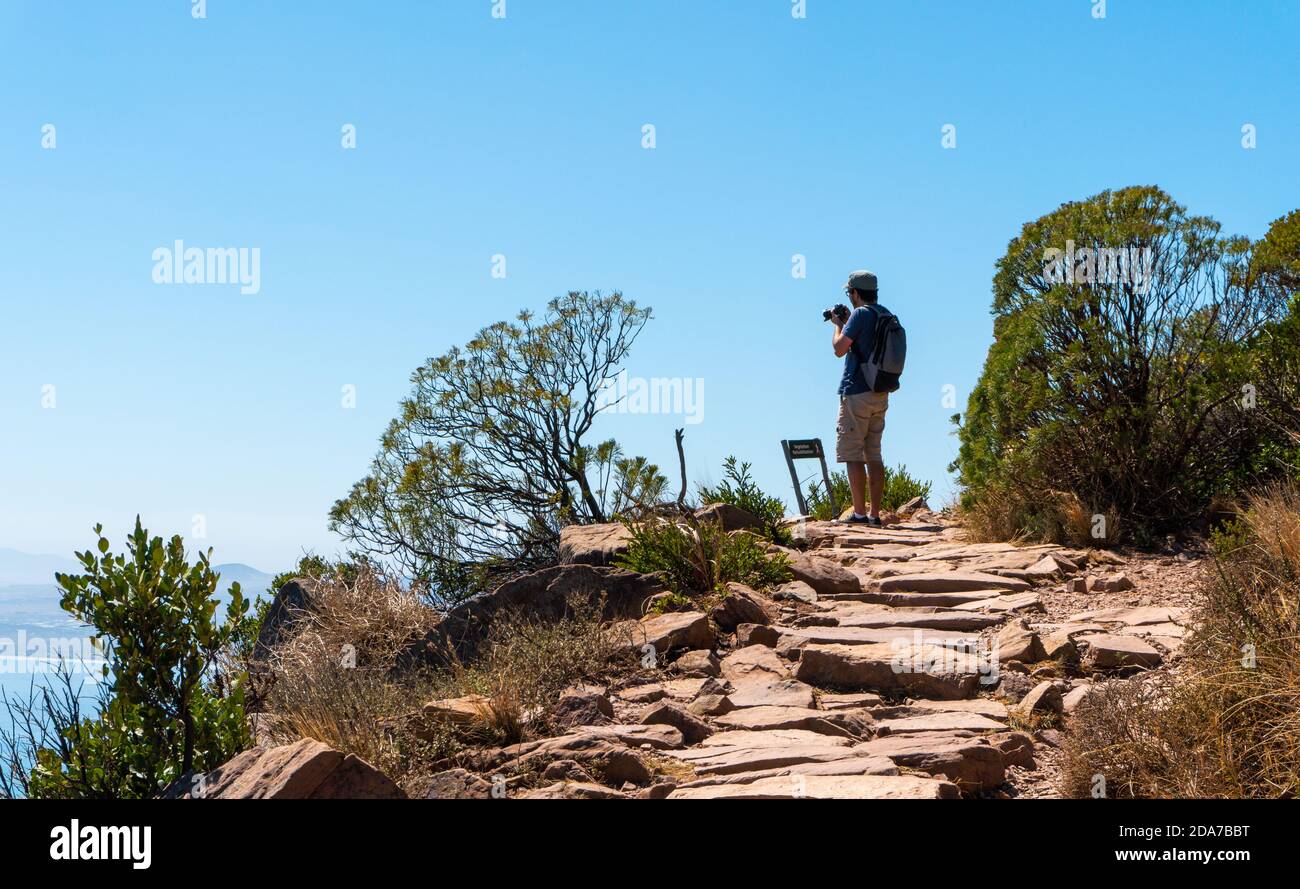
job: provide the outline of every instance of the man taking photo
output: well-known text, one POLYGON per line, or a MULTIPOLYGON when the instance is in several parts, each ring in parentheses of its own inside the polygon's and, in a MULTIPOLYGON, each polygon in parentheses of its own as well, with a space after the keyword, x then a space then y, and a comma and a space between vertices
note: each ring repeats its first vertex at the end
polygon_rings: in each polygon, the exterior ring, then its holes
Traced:
POLYGON ((880 527, 879 509, 883 499, 885 476, 881 445, 889 396, 888 392, 871 391, 861 370, 867 354, 875 340, 879 318, 889 314, 878 302, 877 277, 869 271, 859 270, 850 273, 845 291, 853 307, 838 306, 831 318, 834 324, 833 347, 835 355, 845 359, 839 388, 840 402, 837 427, 836 460, 845 464, 853 503, 853 512, 845 521, 880 527), (868 479, 870 483, 870 510, 867 506, 868 479))

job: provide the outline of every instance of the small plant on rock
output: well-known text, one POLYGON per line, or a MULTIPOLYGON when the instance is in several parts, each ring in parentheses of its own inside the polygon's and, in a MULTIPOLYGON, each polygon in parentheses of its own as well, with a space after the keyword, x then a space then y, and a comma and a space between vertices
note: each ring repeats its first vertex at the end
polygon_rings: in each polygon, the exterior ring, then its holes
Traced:
POLYGON ((785 506, 781 499, 766 495, 753 480, 750 473, 751 463, 738 461, 734 456, 728 456, 724 462, 724 480, 714 487, 700 487, 699 496, 702 504, 723 503, 732 505, 749 513, 759 520, 763 536, 775 543, 788 546, 792 541, 790 531, 783 523, 785 515, 785 506))

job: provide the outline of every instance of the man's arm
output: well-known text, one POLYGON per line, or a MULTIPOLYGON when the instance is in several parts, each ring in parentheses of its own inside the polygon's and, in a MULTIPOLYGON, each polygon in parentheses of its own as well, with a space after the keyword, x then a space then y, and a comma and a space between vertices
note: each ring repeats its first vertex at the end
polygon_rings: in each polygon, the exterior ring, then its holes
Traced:
POLYGON ((854 340, 843 333, 843 326, 837 320, 835 323, 832 342, 834 354, 838 357, 844 357, 850 350, 854 340))

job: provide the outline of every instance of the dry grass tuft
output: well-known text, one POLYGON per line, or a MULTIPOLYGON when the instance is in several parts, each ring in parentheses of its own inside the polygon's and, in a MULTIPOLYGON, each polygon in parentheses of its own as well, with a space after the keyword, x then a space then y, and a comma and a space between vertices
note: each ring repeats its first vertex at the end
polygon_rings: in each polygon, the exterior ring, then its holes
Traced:
POLYGON ((1114 546, 1119 542, 1121 527, 1118 515, 1112 510, 1089 508, 1074 493, 1058 491, 1042 492, 1012 485, 991 485, 981 490, 979 498, 957 510, 971 540, 977 542, 1026 541, 1057 543, 1078 547, 1114 546))
POLYGON ((1065 751, 1064 793, 1086 797, 1098 773, 1106 777, 1107 795, 1151 798, 1252 797, 1291 797, 1300 793, 1300 489, 1290 486, 1273 488, 1249 500, 1241 517, 1216 536, 1216 571, 1205 581, 1195 629, 1185 644, 1186 659, 1177 675, 1157 674, 1144 680, 1110 683, 1084 702, 1071 718, 1065 751))
POLYGON ((312 610, 299 615, 292 635, 275 651, 263 673, 263 736, 277 743, 310 737, 367 760, 407 789, 418 788, 430 774, 446 766, 466 745, 511 743, 548 730, 548 711, 562 689, 579 682, 598 682, 620 668, 618 643, 600 623, 601 603, 575 599, 561 620, 538 621, 519 614, 499 616, 474 662, 440 670, 399 667, 399 656, 412 640, 423 637, 439 618, 414 592, 365 574, 350 583, 328 578, 311 578, 312 610), (458 725, 422 713, 428 701, 483 694, 479 721, 458 725))

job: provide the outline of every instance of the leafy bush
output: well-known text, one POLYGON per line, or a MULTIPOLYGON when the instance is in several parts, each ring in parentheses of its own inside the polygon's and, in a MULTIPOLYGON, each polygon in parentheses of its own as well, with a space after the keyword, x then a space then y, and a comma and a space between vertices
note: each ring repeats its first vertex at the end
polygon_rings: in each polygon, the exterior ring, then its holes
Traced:
MULTIPOLYGON (((932 488, 932 482, 922 482, 909 474, 905 466, 900 464, 896 469, 885 468, 885 481, 883 501, 880 508, 884 510, 896 510, 915 497, 929 498, 932 488)), ((824 486, 813 482, 809 487, 806 500, 814 518, 825 521, 837 518, 832 508, 830 499, 826 497, 824 486)), ((831 486, 835 502, 841 512, 852 505, 852 497, 846 472, 831 472, 831 486)))
POLYGON ((1241 490, 1244 482, 1264 475, 1260 453, 1286 438, 1275 424, 1266 423, 1287 393, 1271 398, 1269 410, 1256 410, 1244 393, 1267 385, 1250 345, 1286 312, 1288 253, 1295 254, 1295 239, 1286 235, 1300 220, 1282 221, 1266 249, 1243 238, 1224 236, 1214 219, 1192 215, 1156 187, 1132 187, 1069 203, 1025 225, 998 264, 994 282, 994 343, 959 426, 960 452, 953 466, 964 488, 963 507, 987 528, 1049 538, 1072 523, 1061 507, 1121 517, 1128 535, 1139 542, 1185 525, 1189 516, 1201 516, 1214 497, 1241 490), (1134 250, 1146 278, 1136 281, 1109 274, 1115 249, 1134 250), (1078 244, 1077 265, 1066 270, 1060 251, 1078 244))
POLYGON ((769 540, 782 545, 790 545, 792 541, 790 530, 782 523, 785 516, 785 504, 778 498, 768 496, 754 483, 750 474, 751 463, 738 463, 734 456, 728 456, 724 462, 724 480, 715 487, 702 487, 698 493, 702 504, 726 503, 747 511, 760 521, 762 534, 769 540))
POLYGON ((244 713, 244 677, 230 670, 224 660, 248 606, 235 583, 225 620, 218 620, 218 575, 211 570, 209 550, 192 565, 187 561, 182 538, 150 538, 138 520, 127 542, 129 556, 113 555, 99 525, 97 552, 77 553, 85 574, 56 574, 65 612, 93 627, 106 660, 99 714, 83 718, 76 693, 65 680, 65 695, 45 694, 37 707, 27 706, 15 721, 20 738, 8 736, 0 744, 9 754, 0 766, 0 782, 8 793, 38 798, 79 799, 148 798, 170 781, 192 771, 205 771, 223 763, 250 744, 244 713))
POLYGON ((666 585, 683 600, 719 591, 727 582, 739 582, 757 589, 764 589, 784 582, 790 578, 788 560, 782 552, 770 554, 763 538, 748 532, 727 533, 719 522, 650 517, 644 520, 626 523, 631 535, 628 551, 617 563, 622 567, 641 573, 663 572, 666 585))
POLYGON ((1089 796, 1097 774, 1104 776, 1108 796, 1155 798, 1254 797, 1293 797, 1300 792, 1300 492, 1293 484, 1251 499, 1243 516, 1216 535, 1215 569, 1205 577, 1192 633, 1183 645, 1185 657, 1177 675, 1158 673, 1145 680, 1110 683, 1084 701, 1070 718, 1065 746, 1064 791, 1071 796, 1089 796))

